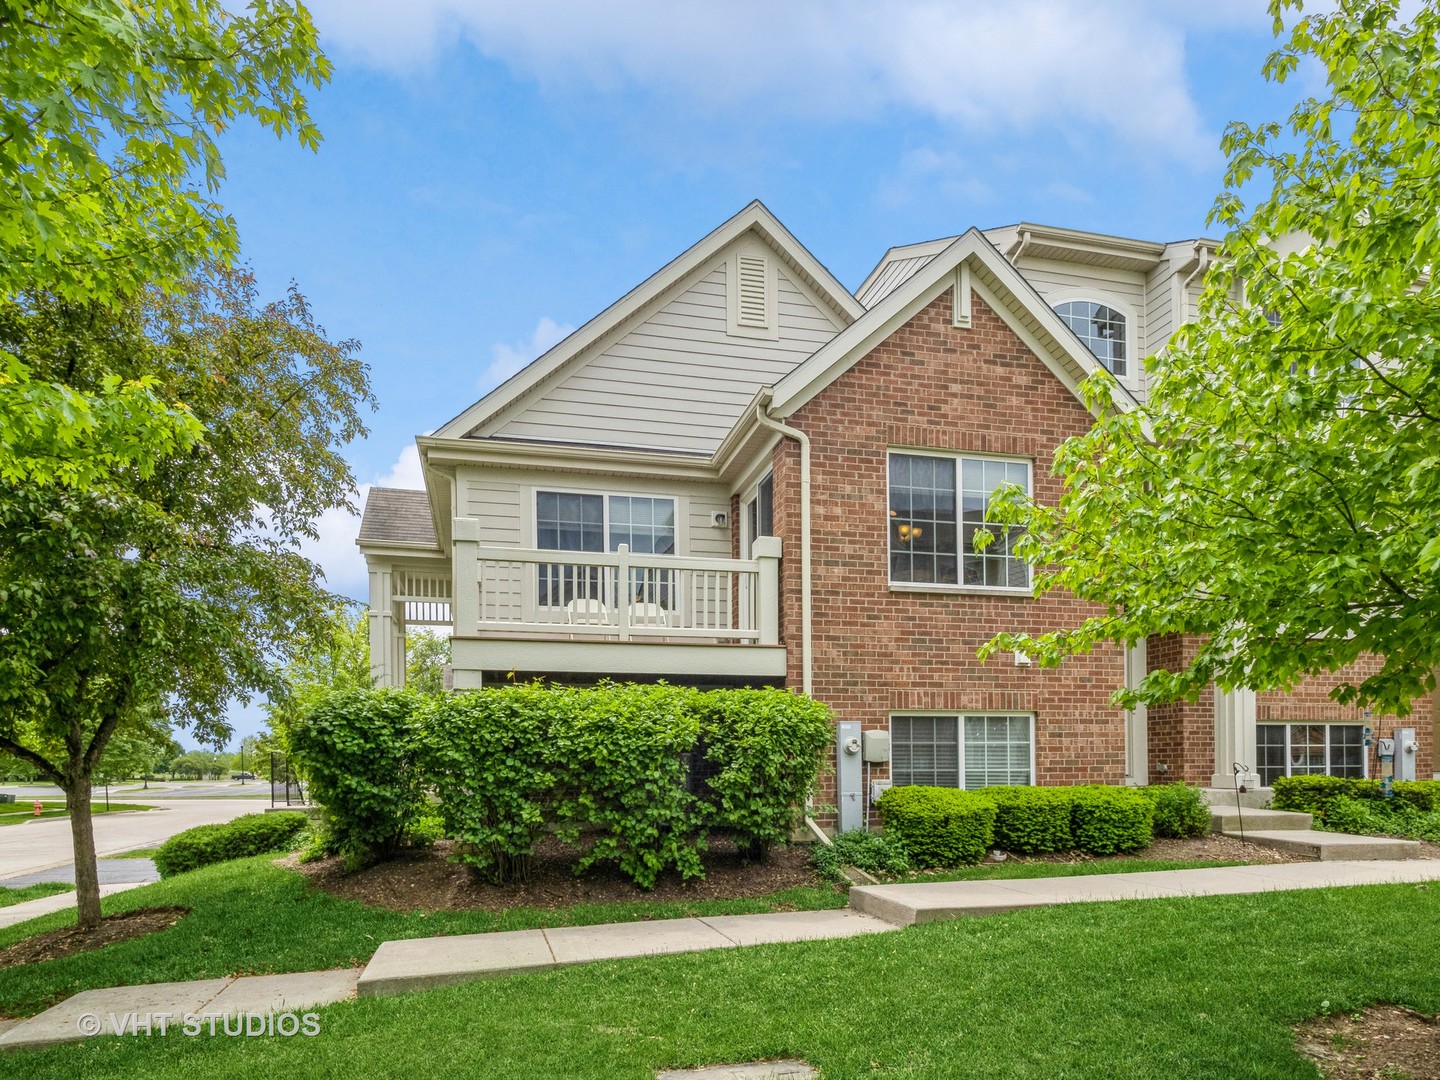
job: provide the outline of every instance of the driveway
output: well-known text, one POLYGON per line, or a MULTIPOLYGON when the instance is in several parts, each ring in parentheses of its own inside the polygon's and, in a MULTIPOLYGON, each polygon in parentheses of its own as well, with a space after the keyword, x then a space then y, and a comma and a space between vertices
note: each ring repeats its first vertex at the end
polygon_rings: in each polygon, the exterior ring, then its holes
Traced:
MULTIPOLYGON (((263 811, 270 805, 267 787, 261 786, 259 798, 168 799, 154 810, 96 815, 93 820, 97 854, 101 856, 155 846, 177 833, 198 825, 226 822, 244 814, 263 811)), ((69 864, 74 862, 69 820, 65 818, 46 818, 0 827, 0 880, 69 864)), ((127 792, 124 801, 140 802, 139 793, 127 792)))

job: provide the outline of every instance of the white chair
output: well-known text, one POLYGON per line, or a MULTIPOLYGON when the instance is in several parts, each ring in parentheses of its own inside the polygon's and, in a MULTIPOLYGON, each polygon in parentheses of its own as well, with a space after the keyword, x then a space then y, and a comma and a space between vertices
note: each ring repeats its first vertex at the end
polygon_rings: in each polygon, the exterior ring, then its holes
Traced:
POLYGON ((597 599, 578 597, 565 604, 565 622, 571 625, 606 625, 610 623, 609 612, 604 603, 597 599))
POLYGON ((629 605, 629 618, 631 627, 669 627, 668 613, 662 605, 655 603, 636 602, 629 605))

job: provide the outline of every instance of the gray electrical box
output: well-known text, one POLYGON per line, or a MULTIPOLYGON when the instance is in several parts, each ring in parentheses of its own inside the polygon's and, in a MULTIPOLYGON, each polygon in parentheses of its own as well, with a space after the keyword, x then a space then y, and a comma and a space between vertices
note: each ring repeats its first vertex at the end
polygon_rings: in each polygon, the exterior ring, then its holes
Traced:
POLYGON ((885 763, 890 760, 890 735, 888 731, 871 730, 863 732, 862 741, 862 757, 864 762, 874 764, 885 763))
POLYGON ((1399 781, 1414 781, 1417 777, 1418 742, 1416 728, 1397 728, 1394 732, 1394 780, 1399 781))
POLYGON ((846 832, 864 827, 863 789, 861 771, 861 732, 859 722, 841 722, 836 724, 837 742, 837 788, 836 795, 838 818, 838 832, 846 832))

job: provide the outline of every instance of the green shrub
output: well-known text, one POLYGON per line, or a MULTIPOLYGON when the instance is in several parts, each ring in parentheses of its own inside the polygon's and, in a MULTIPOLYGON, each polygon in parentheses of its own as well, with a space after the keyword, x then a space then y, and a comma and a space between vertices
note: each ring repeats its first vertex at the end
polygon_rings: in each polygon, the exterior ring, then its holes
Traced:
MULTIPOLYGON (((1339 798, 1385 802, 1381 782, 1373 779, 1344 778, 1319 775, 1279 777, 1273 783, 1275 809, 1312 813, 1319 823, 1327 820, 1331 804, 1339 798)), ((1423 813, 1440 809, 1440 781, 1397 782, 1393 784, 1393 799, 1423 813)))
POLYGON ((565 692, 568 706, 554 711, 547 742, 557 786, 552 808, 559 836, 572 844, 588 840, 575 869, 578 874, 601 861, 613 861, 641 888, 652 889, 659 874, 672 866, 686 879, 703 876, 700 854, 705 845, 705 811, 686 787, 686 755, 694 750, 701 732, 692 701, 695 691, 666 685, 604 684, 596 687, 565 692))
POLYGON ((700 797, 709 797, 709 827, 733 831, 739 842, 761 852, 771 845, 786 843, 799 809, 812 794, 826 750, 832 745, 834 729, 830 710, 824 704, 802 696, 773 690, 734 689, 697 694, 691 700, 699 717, 701 743, 696 756, 706 778, 700 797))
POLYGON ((1343 794, 1330 800, 1322 827, 1328 831, 1375 836, 1394 836, 1410 839, 1440 842, 1440 811, 1420 809, 1415 803, 1398 797, 1391 799, 1352 798, 1343 794))
POLYGON ((420 743, 417 714, 422 698, 402 689, 336 691, 323 697, 289 728, 290 747, 309 778, 311 796, 323 807, 332 845, 352 869, 395 852, 404 840, 408 829, 426 810, 421 774, 416 761, 420 743))
POLYGON ((984 796, 992 800, 997 808, 994 829, 994 844, 998 849, 1023 854, 1066 851, 1073 849, 1071 789, 1062 787, 997 786, 981 789, 984 796))
POLYGON ((526 880, 534 849, 547 832, 546 803, 556 782, 550 767, 549 733, 558 714, 574 701, 575 691, 530 683, 450 696, 433 701, 422 714, 423 746, 421 757, 424 777, 436 796, 443 834, 461 843, 457 859, 476 868, 496 882, 526 880))
POLYGON ((957 866, 978 863, 993 842, 996 804, 980 794, 938 787, 903 786, 888 789, 876 803, 887 832, 902 844, 915 866, 920 868, 957 866))
POLYGON ((1198 789, 1179 783, 1146 786, 1139 789, 1153 804, 1153 836, 1167 838, 1183 838, 1199 836, 1209 832, 1211 825, 1210 808, 1198 789))
POLYGON ((224 861, 287 850, 308 825, 307 814, 296 812, 246 814, 227 823, 199 826, 174 835, 158 847, 152 858, 162 878, 224 861))
POLYGON ((830 880, 845 881, 844 867, 854 867, 871 874, 893 876, 904 874, 910 870, 910 859, 902 844, 890 834, 874 833, 857 829, 835 835, 831 845, 815 844, 811 852, 811 862, 818 872, 830 880))
POLYGON ((1132 788, 1089 785, 1069 788, 1072 805, 1072 831, 1075 849, 1092 854, 1105 855, 1141 850, 1151 844, 1153 837, 1153 806, 1151 800, 1132 788))

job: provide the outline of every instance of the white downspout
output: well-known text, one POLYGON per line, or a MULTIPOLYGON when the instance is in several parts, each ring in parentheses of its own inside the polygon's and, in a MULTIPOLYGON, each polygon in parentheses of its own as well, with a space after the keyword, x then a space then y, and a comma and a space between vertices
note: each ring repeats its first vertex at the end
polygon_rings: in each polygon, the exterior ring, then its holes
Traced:
POLYGON ((767 391, 756 405, 755 417, 759 424, 784 436, 796 440, 800 447, 801 495, 801 560, 802 592, 802 689, 807 696, 813 693, 811 550, 811 447, 809 438, 803 431, 785 424, 769 416, 765 408, 770 398, 767 391))

